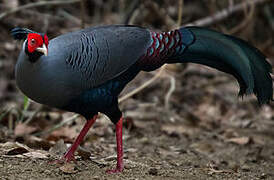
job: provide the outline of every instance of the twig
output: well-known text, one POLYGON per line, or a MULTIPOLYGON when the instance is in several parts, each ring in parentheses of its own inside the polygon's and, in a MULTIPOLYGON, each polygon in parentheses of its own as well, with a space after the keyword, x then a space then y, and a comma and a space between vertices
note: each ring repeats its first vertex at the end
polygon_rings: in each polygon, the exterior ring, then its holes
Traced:
POLYGON ((17 12, 20 11, 30 8, 38 7, 42 6, 51 5, 59 5, 70 4, 80 2, 80 0, 58 0, 54 1, 41 1, 27 4, 16 8, 12 9, 0 14, 0 20, 9 15, 17 12))
POLYGON ((152 83, 160 77, 164 71, 165 67, 165 65, 161 67, 161 69, 157 72, 158 73, 153 76, 155 77, 153 77, 149 80, 147 81, 138 88, 127 94, 120 98, 119 99, 118 101, 119 103, 131 97, 141 91, 152 83))
POLYGON ((9 115, 8 113, 8 128, 11 132, 12 131, 14 126, 14 123, 11 112, 9 115))
POLYGON ((0 123, 4 117, 9 113, 11 112, 11 110, 15 109, 13 108, 14 107, 10 108, 7 110, 2 111, 0 115, 0 123))
POLYGON ((59 15, 67 19, 72 22, 73 22, 78 25, 81 25, 81 20, 78 18, 72 15, 66 11, 62 9, 61 8, 58 12, 58 16, 59 15))
POLYGON ((24 123, 25 125, 26 123, 26 125, 30 123, 37 114, 42 110, 43 106, 41 104, 40 107, 37 109, 36 110, 24 123))
POLYGON ((177 24, 168 14, 164 8, 159 7, 159 5, 155 2, 151 0, 146 0, 148 1, 144 1, 144 7, 150 11, 150 13, 156 16, 160 19, 163 20, 164 24, 169 28, 176 28, 177 24))
POLYGON ((264 11, 264 13, 263 11, 264 15, 269 23, 273 31, 274 31, 274 14, 272 9, 271 6, 265 6, 264 11))
POLYGON ((18 6, 19 2, 18 0, 3 0, 3 2, 2 0, 3 4, 5 7, 11 9, 9 8, 14 8, 18 6))
POLYGON ((19 118, 19 122, 22 122, 25 117, 25 113, 26 113, 30 105, 30 99, 26 96, 24 94, 23 98, 24 96, 24 101, 23 110, 20 117, 19 118))
POLYGON ((178 19, 177 26, 180 27, 182 22, 182 16, 183 12, 184 0, 179 0, 178 5, 178 19))
POLYGON ((237 12, 241 11, 247 7, 254 6, 260 3, 263 3, 270 0, 249 0, 231 7, 229 7, 219 12, 218 12, 212 16, 209 16, 205 18, 200 19, 191 23, 186 24, 183 26, 209 26, 217 22, 225 19, 231 15, 237 12))
MULTIPOLYGON (((174 77, 171 75, 167 75, 170 79, 170 86, 169 90, 166 95, 165 98, 165 109, 168 110, 169 108, 169 101, 172 94, 175 90, 176 86, 175 85, 176 82, 174 77)), ((178 14, 177 27, 179 28, 181 26, 182 20, 183 8, 184 4, 184 0, 179 0, 178 3, 178 14)), ((175 64, 171 64, 168 66, 178 66, 175 64)), ((184 65, 187 66, 187 64, 184 65)))
POLYGON ((174 77, 170 75, 167 76, 170 78, 170 87, 165 97, 165 109, 168 110, 169 108, 169 100, 172 94, 175 90, 176 81, 174 77))
POLYGON ((127 9, 129 9, 126 13, 124 20, 124 23, 127 24, 131 24, 133 23, 133 19, 135 19, 137 15, 136 14, 137 11, 139 11, 140 1, 141 0, 134 0, 133 2, 132 0, 130 7, 127 9))
POLYGON ((43 19, 44 23, 43 24, 42 32, 47 32, 48 31, 49 23, 49 16, 47 15, 45 15, 43 19))
MULTIPOLYGON (((246 11, 246 15, 245 15, 246 17, 240 24, 230 30, 229 30, 228 34, 234 34, 238 32, 242 29, 244 29, 253 18, 255 10, 255 6, 253 3, 251 6, 250 4, 250 9, 248 13, 246 11)), ((247 8, 248 7, 244 8, 247 9, 247 8)))
POLYGON ((81 0, 81 28, 85 28, 85 13, 86 15, 85 6, 85 0, 81 0))
POLYGON ((47 13, 39 12, 34 10, 30 10, 30 8, 28 11, 24 11, 24 15, 25 13, 28 17, 30 15, 34 16, 32 15, 44 17, 45 16, 51 19, 52 20, 57 20, 61 21, 64 20, 64 17, 61 17, 61 16, 57 14, 56 16, 56 14, 54 15, 47 13))
POLYGON ((137 18, 140 13, 140 9, 138 8, 136 9, 135 9, 128 20, 126 20, 126 24, 132 25, 133 23, 134 25, 134 22, 136 18, 136 16, 137 18))

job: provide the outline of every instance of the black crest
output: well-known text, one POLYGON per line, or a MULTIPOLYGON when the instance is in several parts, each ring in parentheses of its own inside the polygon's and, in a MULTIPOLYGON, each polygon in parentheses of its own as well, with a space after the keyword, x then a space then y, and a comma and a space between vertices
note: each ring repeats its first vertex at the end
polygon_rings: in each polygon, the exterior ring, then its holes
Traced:
POLYGON ((26 39, 28 34, 31 33, 37 33, 37 32, 30 30, 26 28, 25 28, 15 27, 17 28, 13 28, 11 31, 11 34, 15 40, 24 40, 26 39))

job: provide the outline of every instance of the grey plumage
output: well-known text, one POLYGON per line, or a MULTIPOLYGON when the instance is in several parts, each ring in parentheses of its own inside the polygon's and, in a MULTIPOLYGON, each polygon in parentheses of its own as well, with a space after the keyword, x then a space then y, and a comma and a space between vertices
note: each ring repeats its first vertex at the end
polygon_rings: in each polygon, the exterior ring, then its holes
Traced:
POLYGON ((145 29, 133 26, 103 26, 105 27, 90 28, 73 33, 69 33, 65 35, 59 36, 51 41, 51 43, 60 42, 65 42, 69 44, 65 46, 69 52, 69 56, 66 58, 66 62, 74 69, 83 73, 89 87, 90 88, 98 86, 108 80, 113 79, 133 65, 144 53, 148 47, 150 40, 150 33, 145 29), (75 38, 79 41, 76 45, 75 38), (70 43, 67 41, 73 41, 70 43))
POLYGON ((40 103, 56 107, 62 107, 76 96, 87 90, 100 85, 107 81, 116 77, 125 71, 137 61, 145 52, 150 42, 150 33, 146 29, 133 26, 100 26, 102 27, 89 28, 59 36, 53 39, 49 43, 48 52, 49 56, 41 56, 38 61, 33 64, 27 60, 28 56, 24 53, 24 45, 19 57, 16 67, 16 80, 19 87, 28 97, 40 103))

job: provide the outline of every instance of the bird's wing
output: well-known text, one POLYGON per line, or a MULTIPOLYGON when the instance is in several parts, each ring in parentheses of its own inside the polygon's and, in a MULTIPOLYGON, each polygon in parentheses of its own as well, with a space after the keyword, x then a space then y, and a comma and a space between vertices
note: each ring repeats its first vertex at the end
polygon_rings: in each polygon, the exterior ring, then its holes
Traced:
POLYGON ((145 53, 151 42, 150 32, 146 29, 134 26, 127 26, 118 25, 114 26, 104 26, 86 29, 76 32, 66 34, 58 37, 50 41, 50 44, 55 43, 54 47, 62 47, 66 55, 65 61, 69 68, 82 74, 82 77, 90 88, 98 86, 109 80, 113 79, 125 71, 137 61, 145 53))

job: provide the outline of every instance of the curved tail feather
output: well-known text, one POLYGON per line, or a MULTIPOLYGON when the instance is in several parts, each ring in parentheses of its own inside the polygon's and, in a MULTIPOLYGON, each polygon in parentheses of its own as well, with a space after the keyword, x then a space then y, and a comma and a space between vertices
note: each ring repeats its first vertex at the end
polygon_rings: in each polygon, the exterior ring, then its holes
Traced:
POLYGON ((272 69, 271 65, 266 60, 265 56, 257 49, 246 42, 238 38, 220 33, 215 31, 197 27, 187 27, 179 29, 182 36, 182 43, 184 43, 184 34, 191 32, 194 38, 192 42, 188 42, 188 44, 184 51, 174 55, 172 63, 179 63, 189 62, 201 64, 209 66, 232 75, 237 79, 240 86, 239 95, 254 93, 257 97, 259 104, 265 104, 272 100, 273 102, 273 88, 271 75, 272 69))

